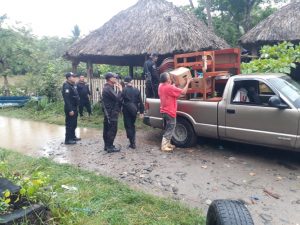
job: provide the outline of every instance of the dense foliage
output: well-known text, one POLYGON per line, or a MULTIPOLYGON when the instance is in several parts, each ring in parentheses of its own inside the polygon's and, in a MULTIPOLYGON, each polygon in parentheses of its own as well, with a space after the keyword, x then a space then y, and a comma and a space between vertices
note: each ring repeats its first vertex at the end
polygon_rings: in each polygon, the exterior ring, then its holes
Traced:
POLYGON ((275 3, 280 3, 287 2, 287 0, 221 0, 198 0, 198 5, 196 8, 186 7, 184 8, 192 11, 196 14, 198 18, 202 20, 209 25, 212 24, 214 32, 219 36, 223 38, 233 47, 237 45, 238 40, 242 35, 271 14, 276 11, 275 3))
POLYGON ((296 68, 296 63, 300 63, 300 44, 294 45, 288 42, 284 42, 277 45, 271 46, 264 46, 260 51, 260 56, 257 60, 253 60, 249 63, 242 63, 242 69, 243 73, 256 73, 260 72, 263 73, 272 72, 279 73, 277 72, 283 73, 290 74, 292 68, 296 68))

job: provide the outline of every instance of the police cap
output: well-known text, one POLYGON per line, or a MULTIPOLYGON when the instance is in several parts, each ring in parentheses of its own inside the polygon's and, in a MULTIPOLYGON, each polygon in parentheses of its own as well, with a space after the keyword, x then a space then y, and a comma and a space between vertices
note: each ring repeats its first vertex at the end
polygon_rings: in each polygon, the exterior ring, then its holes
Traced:
POLYGON ((126 76, 124 79, 125 80, 123 81, 128 83, 132 81, 132 78, 130 76, 126 76))
POLYGON ((65 72, 65 77, 67 78, 72 77, 70 76, 76 77, 77 75, 71 72, 67 72, 66 74, 65 72))
POLYGON ((104 75, 104 76, 106 80, 110 80, 108 79, 115 77, 113 78, 118 78, 118 75, 114 73, 110 72, 109 72, 104 75))

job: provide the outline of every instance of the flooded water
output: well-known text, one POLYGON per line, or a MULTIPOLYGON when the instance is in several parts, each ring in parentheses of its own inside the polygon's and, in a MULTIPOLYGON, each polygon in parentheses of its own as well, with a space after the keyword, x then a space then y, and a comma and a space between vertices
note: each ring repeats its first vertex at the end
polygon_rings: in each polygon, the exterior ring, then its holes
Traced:
MULTIPOLYGON (((15 150, 26 154, 31 155, 43 156, 48 151, 55 147, 60 146, 60 150, 66 150, 68 146, 64 146, 63 144, 65 132, 65 127, 46 123, 31 121, 23 120, 14 118, 4 117, 0 116, 0 147, 15 150)), ((80 128, 76 128, 76 136, 84 138, 98 136, 100 137, 100 131, 94 129, 80 128)))

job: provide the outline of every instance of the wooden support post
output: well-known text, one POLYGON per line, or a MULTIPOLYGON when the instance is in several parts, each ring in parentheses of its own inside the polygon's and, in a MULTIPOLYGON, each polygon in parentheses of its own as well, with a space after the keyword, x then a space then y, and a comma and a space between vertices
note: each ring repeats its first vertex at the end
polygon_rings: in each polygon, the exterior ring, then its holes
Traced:
MULTIPOLYGON (((93 89, 92 85, 91 78, 93 78, 93 66, 92 62, 88 61, 90 62, 87 62, 87 78, 89 86, 90 91, 92 96, 93 96, 93 89)), ((93 102, 93 99, 92 100, 93 102)))
POLYGON ((75 60, 73 61, 72 62, 72 72, 76 74, 77 74, 77 68, 79 64, 79 61, 75 60))
POLYGON ((129 75, 132 79, 133 77, 134 74, 133 73, 133 66, 131 64, 129 67, 129 75))

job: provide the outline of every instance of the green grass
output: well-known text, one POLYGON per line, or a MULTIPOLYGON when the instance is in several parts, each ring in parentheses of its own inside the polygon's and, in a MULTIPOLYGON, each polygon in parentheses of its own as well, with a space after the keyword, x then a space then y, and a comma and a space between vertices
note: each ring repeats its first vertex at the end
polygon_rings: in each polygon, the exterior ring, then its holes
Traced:
POLYGON ((130 189, 128 186, 110 178, 94 174, 96 173, 81 170, 69 165, 55 163, 47 159, 43 158, 38 159, 25 156, 8 150, 0 149, 0 162, 5 161, 9 170, 13 173, 17 173, 23 176, 28 176, 35 172, 43 172, 49 176, 49 185, 48 190, 52 189, 56 193, 54 197, 42 199, 51 210, 51 220, 48 224, 73 224, 96 225, 101 224, 130 225, 134 224, 141 225, 148 224, 171 225, 176 224, 180 225, 205 224, 205 220, 200 211, 196 209, 191 209, 176 202, 168 199, 155 197, 148 194, 130 189), (79 191, 70 192, 63 189, 61 185, 75 186, 79 191))
MULTIPOLYGON (((34 102, 30 102, 23 107, 18 108, 14 107, 0 109, 0 115, 2 116, 11 117, 30 120, 41 121, 53 124, 61 125, 65 125, 65 119, 63 102, 61 101, 53 103, 49 103, 42 101, 40 103, 34 102)), ((82 127, 102 129, 103 127, 103 114, 100 107, 98 102, 98 104, 93 105, 93 115, 90 117, 88 117, 86 111, 83 118, 78 117, 78 127, 82 127)), ((149 129, 149 127, 143 124, 142 119, 137 119, 136 124, 137 128, 149 129)), ((119 126, 118 124, 119 129, 124 129, 123 118, 121 114, 119 117, 119 126)))

